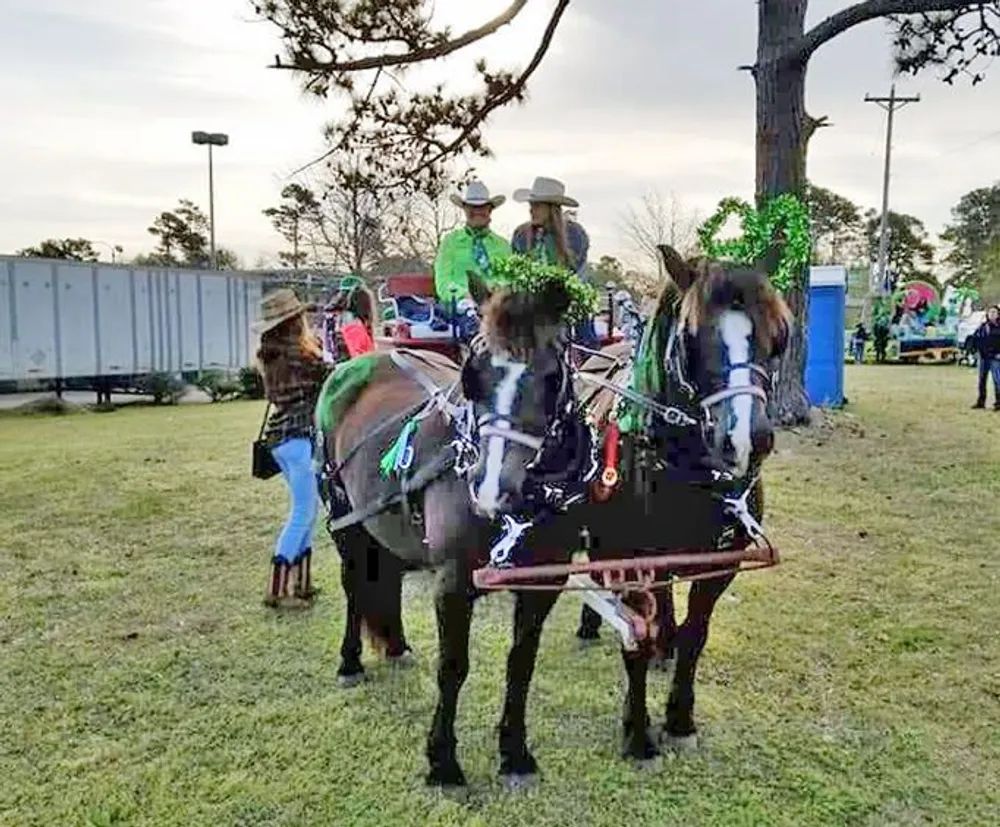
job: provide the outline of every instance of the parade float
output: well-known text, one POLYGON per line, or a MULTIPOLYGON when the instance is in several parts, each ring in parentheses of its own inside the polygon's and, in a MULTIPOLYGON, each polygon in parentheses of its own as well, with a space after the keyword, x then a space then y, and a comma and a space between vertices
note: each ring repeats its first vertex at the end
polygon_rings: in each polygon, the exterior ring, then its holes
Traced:
MULTIPOLYGON (((865 348, 865 361, 875 361, 874 330, 881 325, 888 326, 889 334, 886 350, 886 361, 913 364, 953 363, 959 359, 961 349, 960 334, 963 320, 972 315, 974 302, 979 298, 974 290, 947 285, 942 293, 935 285, 920 279, 901 284, 891 295, 875 299, 872 308, 872 322, 865 348)), ((849 341, 854 331, 848 331, 844 359, 852 361, 849 341)))

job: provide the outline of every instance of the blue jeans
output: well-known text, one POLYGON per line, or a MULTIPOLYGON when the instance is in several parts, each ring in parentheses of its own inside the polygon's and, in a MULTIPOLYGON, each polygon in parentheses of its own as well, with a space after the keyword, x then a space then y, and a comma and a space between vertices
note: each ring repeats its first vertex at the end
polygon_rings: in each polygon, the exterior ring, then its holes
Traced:
POLYGON ((978 388, 977 405, 985 405, 987 396, 987 377, 991 376, 994 389, 994 404, 1000 408, 1000 357, 985 357, 980 353, 978 368, 978 388))
POLYGON ((317 479, 313 466, 313 443, 309 438, 299 437, 285 440, 272 448, 272 453, 290 490, 291 499, 289 513, 276 544, 275 557, 289 563, 296 563, 311 546, 313 529, 317 513, 318 503, 317 479))

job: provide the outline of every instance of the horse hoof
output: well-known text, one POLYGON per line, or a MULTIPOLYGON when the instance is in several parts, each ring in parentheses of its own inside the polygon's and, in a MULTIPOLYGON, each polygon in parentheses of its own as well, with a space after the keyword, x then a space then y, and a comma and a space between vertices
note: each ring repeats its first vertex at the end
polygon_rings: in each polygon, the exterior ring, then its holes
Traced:
POLYGON ((398 655, 392 656, 387 656, 387 660, 392 667, 399 669, 406 669, 416 665, 416 657, 410 648, 398 655))
POLYGON ((644 758, 631 758, 630 762, 635 770, 639 772, 648 772, 658 769, 662 764, 661 756, 658 754, 652 757, 644 758))
POLYGON ((459 766, 449 767, 431 768, 425 777, 425 783, 427 787, 435 788, 447 796, 452 797, 467 795, 467 783, 463 772, 459 766))
POLYGON ((351 674, 338 674, 337 679, 339 686, 344 689, 357 687, 366 681, 366 675, 363 671, 351 674))
POLYGON ((506 791, 510 793, 518 793, 532 788, 538 784, 538 774, 508 774, 503 776, 502 780, 506 791))
POLYGON ((672 674, 676 666, 676 658, 655 658, 651 664, 654 669, 661 672, 672 674))
POLYGON ((663 747, 679 755, 686 755, 697 751, 699 744, 698 737, 696 733, 681 736, 664 733, 661 738, 661 743, 663 747))

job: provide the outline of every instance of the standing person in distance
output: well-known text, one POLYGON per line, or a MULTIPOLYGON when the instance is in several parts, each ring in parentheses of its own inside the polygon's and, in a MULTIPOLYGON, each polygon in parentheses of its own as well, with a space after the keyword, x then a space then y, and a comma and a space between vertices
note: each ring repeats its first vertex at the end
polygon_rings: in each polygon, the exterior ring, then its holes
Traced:
POLYGON ((969 338, 967 345, 978 353, 978 391, 976 403, 972 406, 975 410, 985 408, 987 395, 987 377, 991 375, 994 389, 994 410, 1000 411, 1000 305, 994 305, 988 308, 986 320, 969 338))
POLYGON ((307 309, 292 290, 283 288, 266 295, 261 301, 260 318, 253 327, 259 337, 258 368, 262 376, 266 397, 272 408, 263 433, 289 490, 290 510, 275 545, 265 603, 270 606, 303 607, 311 602, 315 594, 311 580, 312 535, 318 507, 317 477, 313 466, 314 410, 319 392, 330 368, 324 361, 321 341, 311 328, 306 317, 307 309))

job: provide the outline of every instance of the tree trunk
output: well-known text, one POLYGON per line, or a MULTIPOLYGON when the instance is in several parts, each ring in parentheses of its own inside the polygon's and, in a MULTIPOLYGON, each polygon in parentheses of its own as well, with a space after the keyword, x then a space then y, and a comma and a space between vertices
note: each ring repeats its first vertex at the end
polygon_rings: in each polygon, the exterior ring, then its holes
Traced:
MULTIPOLYGON (((756 196, 759 203, 788 192, 804 199, 806 178, 805 164, 806 136, 805 87, 807 61, 796 56, 788 57, 803 34, 807 0, 759 0, 757 60, 754 69, 756 88, 756 196)), ((799 284, 788 291, 786 298, 795 318, 794 330, 781 365, 772 405, 777 422, 784 426, 807 422, 810 405, 804 389, 804 374, 806 355, 806 321, 808 310, 808 264, 799 284)))

